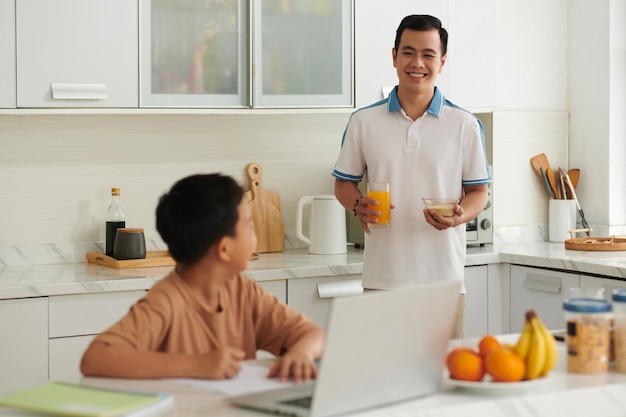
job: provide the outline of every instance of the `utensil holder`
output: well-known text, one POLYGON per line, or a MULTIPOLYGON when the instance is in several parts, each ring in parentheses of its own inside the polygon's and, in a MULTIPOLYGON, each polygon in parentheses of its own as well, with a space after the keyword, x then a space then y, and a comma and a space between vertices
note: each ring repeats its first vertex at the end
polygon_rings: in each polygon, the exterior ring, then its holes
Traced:
POLYGON ((576 229, 576 223, 577 217, 576 204, 574 200, 560 199, 551 199, 549 202, 549 241, 554 242, 563 242, 570 237, 568 231, 576 229))

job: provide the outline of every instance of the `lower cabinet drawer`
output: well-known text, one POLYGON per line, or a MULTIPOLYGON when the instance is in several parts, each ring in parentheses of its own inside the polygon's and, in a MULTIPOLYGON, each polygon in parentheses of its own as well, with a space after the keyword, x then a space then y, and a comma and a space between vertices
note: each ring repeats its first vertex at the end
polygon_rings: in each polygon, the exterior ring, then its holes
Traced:
POLYGON ((80 294, 49 297, 49 337, 54 338, 70 336, 92 335, 97 334, 108 328, 128 312, 131 305, 146 294, 146 290, 127 291, 91 294, 80 294))
POLYGON ((79 383, 82 376, 80 372, 80 362, 83 354, 88 346, 95 337, 95 335, 83 336, 59 338, 49 340, 49 380, 79 383))

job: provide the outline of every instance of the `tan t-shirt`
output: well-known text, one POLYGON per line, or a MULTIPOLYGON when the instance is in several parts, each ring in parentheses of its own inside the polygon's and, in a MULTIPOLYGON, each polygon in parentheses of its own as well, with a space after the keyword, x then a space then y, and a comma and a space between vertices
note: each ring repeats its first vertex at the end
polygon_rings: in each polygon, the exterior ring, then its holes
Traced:
POLYGON ((253 359, 258 348, 276 355, 280 355, 290 348, 303 334, 316 327, 310 320, 278 301, 274 295, 264 290, 251 279, 240 274, 225 283, 219 294, 221 311, 210 311, 204 306, 203 298, 185 283, 173 270, 169 275, 153 286, 143 299, 139 300, 121 320, 96 337, 95 341, 115 345, 125 345, 147 350, 183 354, 197 354, 206 353, 219 347, 236 347, 245 351, 247 359, 253 359))

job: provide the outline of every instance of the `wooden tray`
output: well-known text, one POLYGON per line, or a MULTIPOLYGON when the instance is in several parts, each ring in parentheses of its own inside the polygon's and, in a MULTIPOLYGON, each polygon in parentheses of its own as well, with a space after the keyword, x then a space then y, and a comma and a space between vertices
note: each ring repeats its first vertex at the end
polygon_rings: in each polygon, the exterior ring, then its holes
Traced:
POLYGON ((86 255, 89 263, 92 263, 107 267, 120 269, 150 267, 173 266, 176 264, 173 258, 169 254, 168 250, 162 250, 160 251, 148 251, 145 259, 118 260, 102 253, 87 253, 86 255))
POLYGON ((626 250, 626 238, 617 238, 612 236, 610 237, 595 237, 575 238, 567 239, 564 241, 566 249, 586 251, 621 251, 626 250))

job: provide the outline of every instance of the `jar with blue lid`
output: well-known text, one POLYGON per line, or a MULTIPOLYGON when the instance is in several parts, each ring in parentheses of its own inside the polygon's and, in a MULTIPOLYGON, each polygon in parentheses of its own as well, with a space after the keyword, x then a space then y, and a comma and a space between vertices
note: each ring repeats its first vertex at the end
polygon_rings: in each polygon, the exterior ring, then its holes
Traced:
POLYGON ((613 316, 611 303, 607 300, 594 298, 571 298, 564 300, 563 305, 566 326, 565 339, 567 350, 567 372, 588 374, 608 372, 610 353, 610 334, 613 316))
POLYGON ((614 319, 614 338, 615 360, 615 367, 618 372, 626 373, 626 289, 620 289, 618 290, 614 290, 612 295, 614 319))

